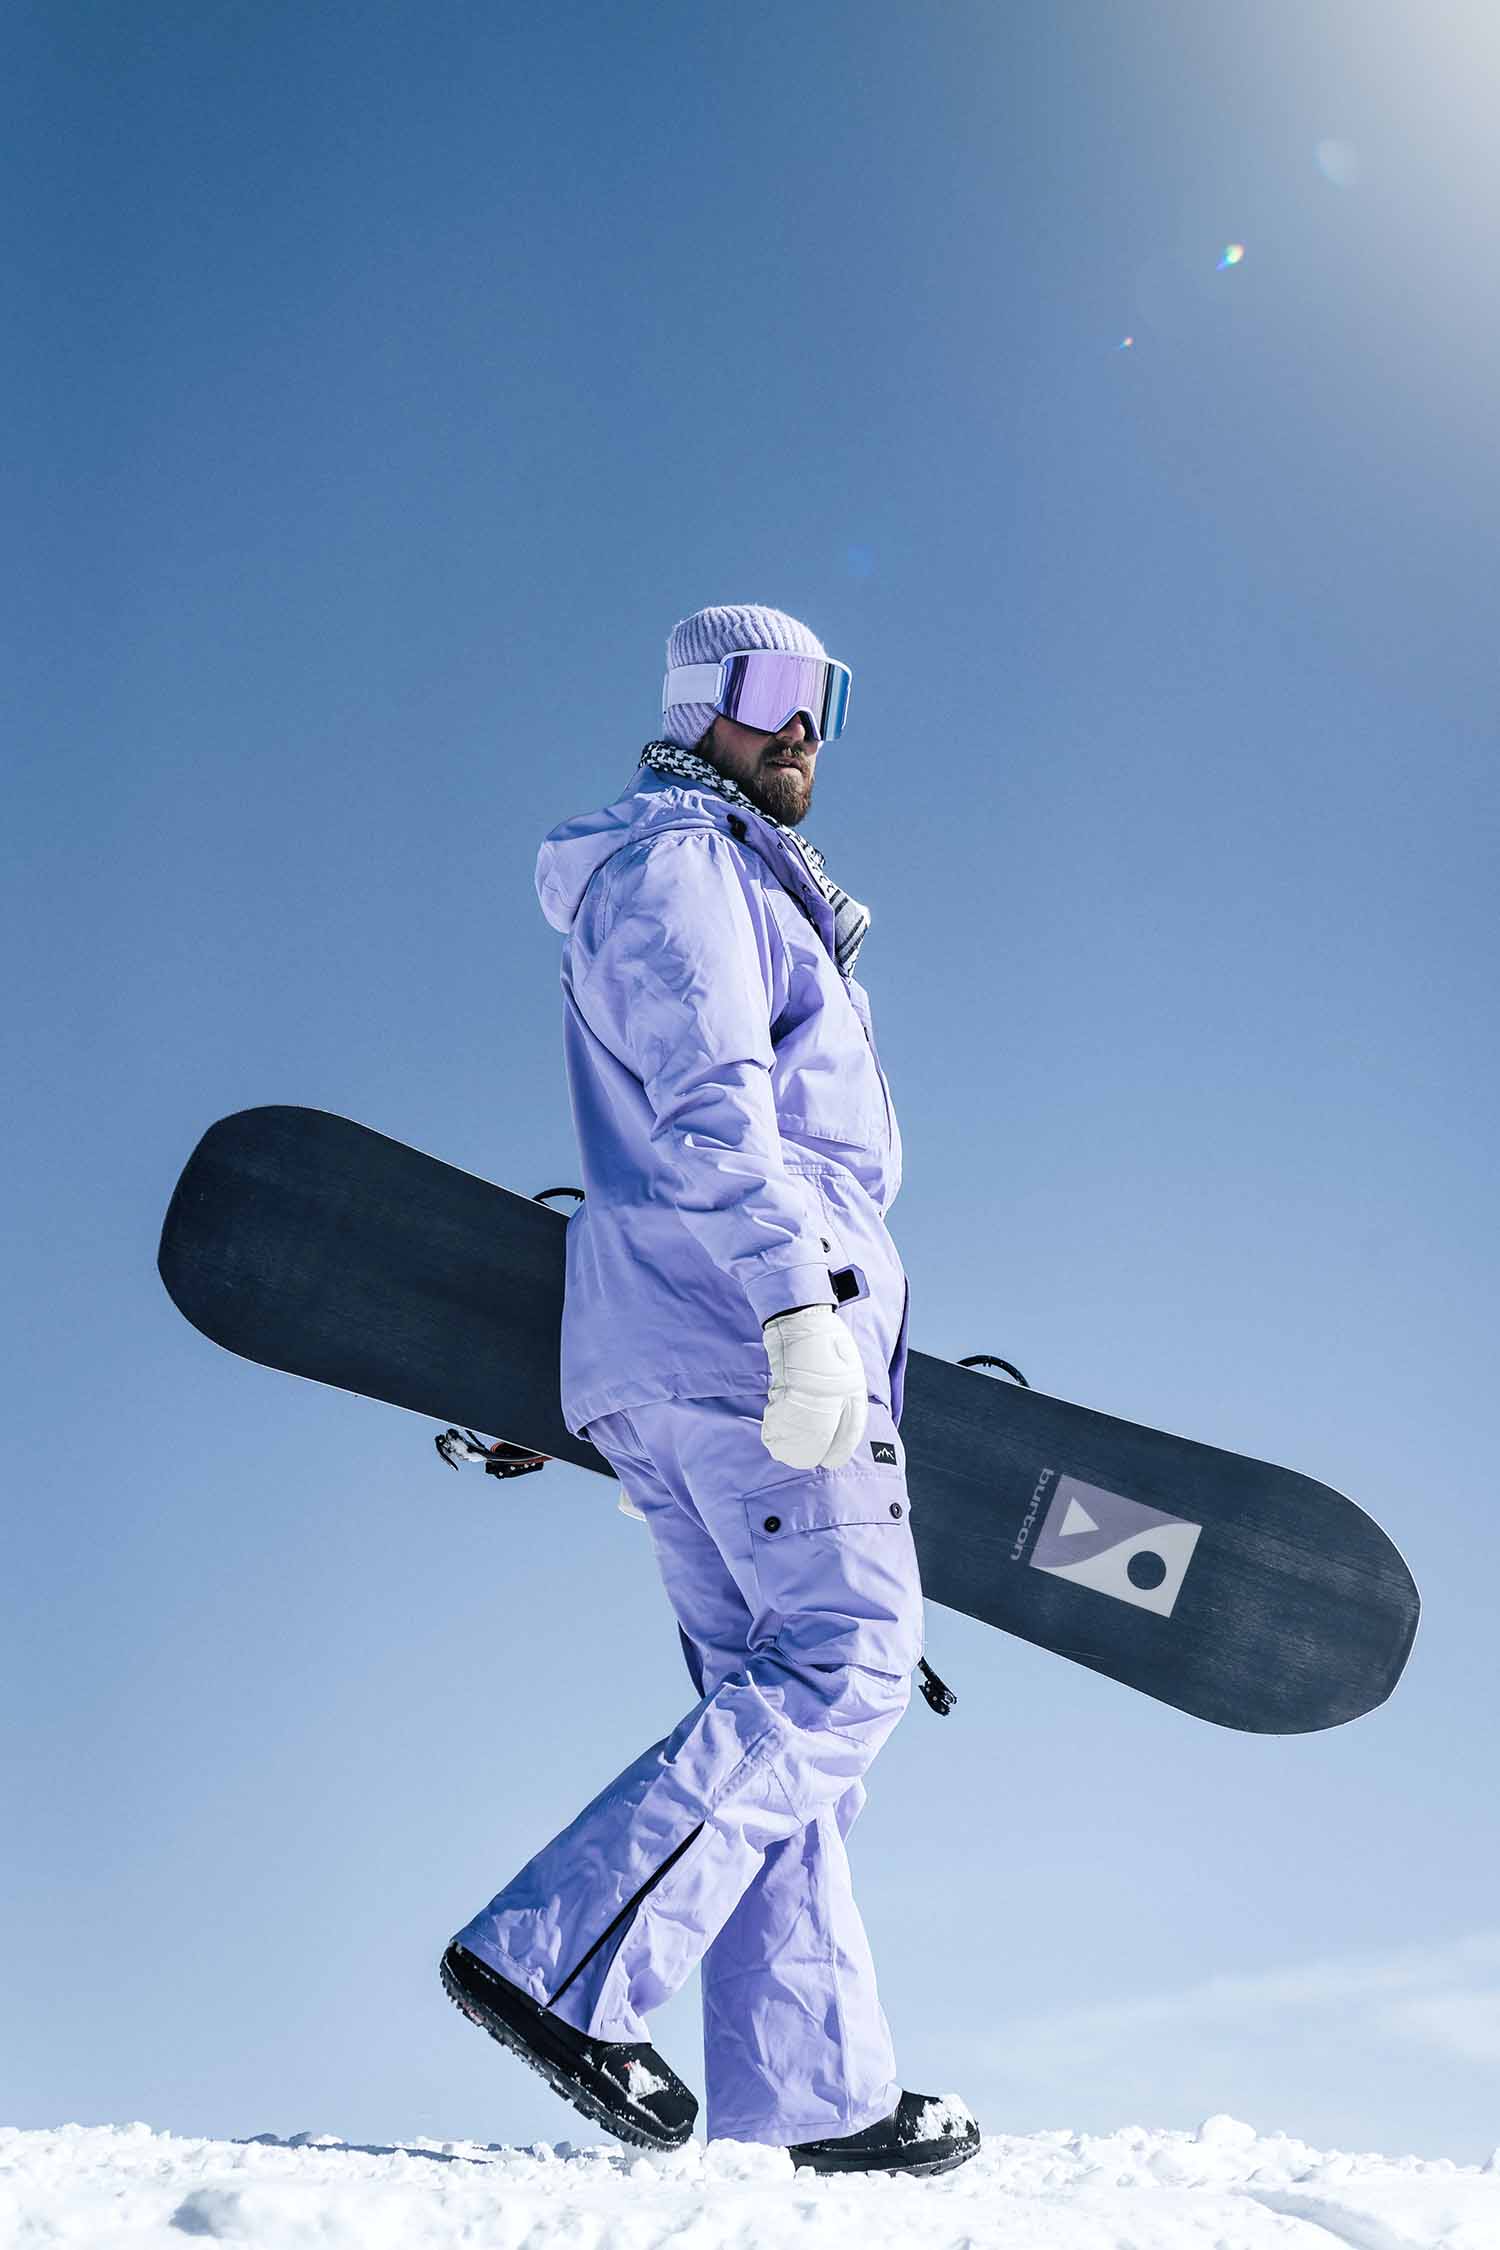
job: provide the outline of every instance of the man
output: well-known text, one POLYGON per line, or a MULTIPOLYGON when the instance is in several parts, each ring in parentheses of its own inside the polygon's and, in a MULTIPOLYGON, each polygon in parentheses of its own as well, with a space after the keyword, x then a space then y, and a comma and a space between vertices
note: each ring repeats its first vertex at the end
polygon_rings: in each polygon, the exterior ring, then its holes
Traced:
POLYGON ((709 607, 678 623, 668 641, 663 738, 649 743, 624 797, 549 834, 536 868, 542 910, 564 936, 565 1048, 586 1200, 569 1222, 562 1366, 564 1417, 604 1453, 649 1529, 699 1700, 679 1726, 620 1775, 457 1935, 443 1960, 444 1985, 461 2009, 620 2139, 667 2148, 689 2137, 697 2103, 646 2037, 645 2017, 701 1967, 710 2135, 788 2147, 795 2161, 822 2170, 944 2171, 976 2152, 979 2131, 963 2105, 902 2093, 844 1850, 868 1765, 905 1708, 922 1645, 921 1601, 898 1428, 906 1350, 906 1278, 883 1218, 900 1180, 900 1138, 854 964, 870 919, 799 833, 824 745, 843 730, 850 677, 808 629, 774 608, 709 607))

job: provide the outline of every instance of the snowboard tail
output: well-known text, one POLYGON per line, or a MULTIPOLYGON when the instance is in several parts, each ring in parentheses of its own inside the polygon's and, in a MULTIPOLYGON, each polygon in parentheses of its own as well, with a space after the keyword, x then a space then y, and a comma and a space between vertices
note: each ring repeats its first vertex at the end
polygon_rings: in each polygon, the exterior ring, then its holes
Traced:
MULTIPOLYGON (((1398 1681, 1414 1640, 1420 1604, 1410 1572, 1388 1536, 1348 1498, 1300 1473, 1070 1404, 912 1351, 902 1420, 912 1521, 926 1597, 1064 1656, 1188 1713, 1244 1732, 1297 1733, 1338 1725, 1379 1705, 1398 1681)), ((239 1112, 210 1127, 188 1161, 167 1211, 157 1264, 173 1302, 211 1340, 253 1361, 503 1438, 586 1469, 612 1474, 602 1455, 563 1423, 558 1384, 567 1220, 559 1213, 328 1112, 276 1105, 239 1112)))

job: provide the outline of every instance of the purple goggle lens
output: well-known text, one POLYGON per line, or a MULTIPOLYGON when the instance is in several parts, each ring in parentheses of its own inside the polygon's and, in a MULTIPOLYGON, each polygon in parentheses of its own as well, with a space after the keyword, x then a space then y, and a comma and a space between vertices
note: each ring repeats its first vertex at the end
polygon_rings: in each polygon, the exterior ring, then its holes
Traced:
POLYGON ((719 662, 670 668, 663 686, 663 710, 676 703, 707 702, 726 716, 753 729, 776 733, 799 711, 809 718, 821 744, 837 738, 846 725, 851 679, 850 669, 841 663, 776 651, 734 651, 719 662))

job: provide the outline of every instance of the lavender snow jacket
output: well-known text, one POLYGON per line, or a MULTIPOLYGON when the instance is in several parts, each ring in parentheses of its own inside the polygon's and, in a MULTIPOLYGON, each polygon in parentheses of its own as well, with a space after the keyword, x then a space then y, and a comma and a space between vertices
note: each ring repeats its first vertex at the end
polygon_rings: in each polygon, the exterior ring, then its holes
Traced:
POLYGON ((754 811, 643 768, 624 797, 552 830, 540 849, 535 883, 546 919, 562 933, 565 1055, 586 1199, 569 1221, 561 1384, 564 1419, 577 1435, 595 1415, 661 1398, 766 1393, 769 1372, 760 1327, 772 1314, 812 1302, 840 1302, 864 1361, 869 1394, 899 1418, 906 1351, 907 1280, 883 1218, 901 1183, 901 1142, 862 987, 835 966, 832 910, 809 879, 796 848, 754 811))

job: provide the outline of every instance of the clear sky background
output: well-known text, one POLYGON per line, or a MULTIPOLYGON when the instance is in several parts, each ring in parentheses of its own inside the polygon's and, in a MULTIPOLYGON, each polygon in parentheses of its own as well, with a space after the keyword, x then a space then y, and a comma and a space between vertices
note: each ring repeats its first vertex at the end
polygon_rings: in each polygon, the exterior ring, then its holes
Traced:
MULTIPOLYGON (((1496 1790, 1495 1155, 1498 22, 1493 7, 1287 1, 759 6, 19 2, 3 30, 3 560, 7 1043, 3 1852, 7 1893, 0 2120, 143 2120, 184 2132, 588 2138, 582 2123, 447 2008, 434 1972, 448 1934, 689 1700, 644 1539, 597 1480, 562 1466, 513 1487, 442 1470, 423 1422, 217 1353, 172 1310, 153 1269, 160 1218, 179 1167, 213 1118, 265 1100, 329 1107, 526 1192, 576 1175, 560 1050, 557 947, 531 890, 541 834, 618 792, 656 722, 666 632, 705 601, 767 601, 803 617, 854 670, 851 729, 822 762, 809 830, 875 919, 861 964, 908 1146, 894 1214, 922 1349, 1011 1356, 1039 1388, 1302 1468, 1359 1498, 1409 1554, 1427 1603, 1410 1675, 1385 1710, 1330 1735, 1273 1741, 1214 1730, 943 1610, 929 1652, 962 1699, 945 1723, 918 1701, 879 1763, 853 1855, 907 2084, 964 2092, 989 2128, 1190 2124, 1219 2109, 1320 2142, 1484 2158, 1500 2136, 1500 1791, 1496 1790)), ((697 2075, 693 1994, 657 2019, 663 2051, 697 2075)))

